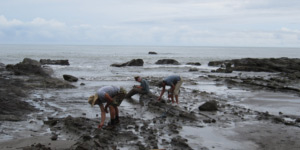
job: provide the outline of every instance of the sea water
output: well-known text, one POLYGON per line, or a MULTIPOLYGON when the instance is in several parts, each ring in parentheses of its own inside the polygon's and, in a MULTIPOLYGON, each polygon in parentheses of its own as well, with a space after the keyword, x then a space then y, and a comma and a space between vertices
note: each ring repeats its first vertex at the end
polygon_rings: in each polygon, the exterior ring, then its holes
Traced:
POLYGON ((59 76, 66 73, 85 78, 90 79, 98 78, 104 81, 107 76, 113 76, 124 77, 138 74, 145 75, 165 75, 173 72, 176 73, 181 73, 175 71, 179 68, 184 68, 186 63, 191 62, 199 62, 202 64, 200 68, 206 69, 209 61, 245 58, 277 58, 281 57, 300 58, 300 48, 264 48, 260 47, 256 48, 242 47, 170 47, 148 46, 86 46, 64 45, 0 45, 0 62, 7 64, 15 64, 22 61, 25 58, 29 58, 38 60, 43 59, 52 59, 56 60, 61 59, 65 59, 69 60, 70 66, 52 66, 55 70, 56 75, 59 76), (144 60, 144 67, 128 67, 125 72, 122 68, 109 67, 112 63, 122 63, 138 58, 144 60), (182 65, 176 66, 155 65, 155 62, 160 59, 175 59, 182 65), (156 55, 149 55, 150 50, 159 53, 156 55))

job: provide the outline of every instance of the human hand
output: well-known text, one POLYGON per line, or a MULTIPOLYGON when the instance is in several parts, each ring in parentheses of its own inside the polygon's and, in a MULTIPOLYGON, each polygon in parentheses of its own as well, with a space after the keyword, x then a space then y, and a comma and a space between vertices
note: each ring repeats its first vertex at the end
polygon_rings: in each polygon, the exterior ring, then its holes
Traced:
POLYGON ((99 124, 98 127, 98 129, 102 129, 102 128, 104 124, 99 124))

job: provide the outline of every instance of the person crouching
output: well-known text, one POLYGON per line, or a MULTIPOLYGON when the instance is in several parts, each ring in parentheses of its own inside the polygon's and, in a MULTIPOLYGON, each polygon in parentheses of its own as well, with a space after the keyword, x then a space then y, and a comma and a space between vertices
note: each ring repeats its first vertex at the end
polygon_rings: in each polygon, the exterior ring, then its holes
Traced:
POLYGON ((118 105, 119 107, 125 97, 126 93, 127 93, 125 89, 122 87, 119 88, 115 86, 105 86, 97 90, 97 92, 93 95, 89 97, 88 102, 92 107, 97 104, 98 105, 99 105, 101 112, 101 121, 97 128, 101 129, 103 126, 106 118, 106 114, 104 113, 108 113, 108 109, 109 107, 110 114, 110 118, 111 118, 110 122, 107 126, 107 128, 114 128, 115 125, 119 123, 119 114, 118 105), (104 106, 105 102, 107 104, 104 106))

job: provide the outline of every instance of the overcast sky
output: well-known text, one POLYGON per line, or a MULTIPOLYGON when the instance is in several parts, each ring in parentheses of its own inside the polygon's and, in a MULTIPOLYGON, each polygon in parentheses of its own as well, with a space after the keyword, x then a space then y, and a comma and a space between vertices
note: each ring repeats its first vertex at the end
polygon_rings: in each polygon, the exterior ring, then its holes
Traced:
POLYGON ((167 46, 236 46, 255 47, 259 46, 266 47, 300 47, 300 0, 83 0, 0 0, 0 44, 66 44, 95 45, 144 45, 167 46))

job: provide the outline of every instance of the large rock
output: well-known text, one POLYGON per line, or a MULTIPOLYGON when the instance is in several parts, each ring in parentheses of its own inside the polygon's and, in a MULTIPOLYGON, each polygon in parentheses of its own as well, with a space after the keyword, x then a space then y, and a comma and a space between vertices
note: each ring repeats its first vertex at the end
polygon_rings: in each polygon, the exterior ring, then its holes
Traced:
POLYGON ((213 100, 211 100, 206 102, 202 105, 200 107, 199 105, 199 110, 202 111, 217 111, 218 109, 218 105, 217 101, 213 100))
POLYGON ((125 63, 119 64, 112 64, 111 66, 115 67, 119 67, 132 66, 143 66, 144 62, 142 59, 132 59, 132 60, 125 63))
POLYGON ((171 59, 160 59, 162 60, 158 60, 155 64, 167 64, 176 65, 180 65, 180 64, 177 60, 171 59))
POLYGON ((40 63, 43 65, 49 64, 52 65, 70 65, 68 60, 58 60, 44 59, 40 59, 40 63))
POLYGON ((158 53, 151 51, 147 53, 150 54, 156 55, 158 53))
POLYGON ((78 78, 71 75, 64 74, 63 77, 66 81, 73 82, 77 82, 78 80, 78 78))
POLYGON ((189 62, 185 65, 190 65, 201 66, 201 63, 197 62, 189 62))
POLYGON ((45 76, 49 76, 49 75, 41 66, 40 62, 37 61, 29 58, 23 58, 25 59, 21 62, 15 65, 7 65, 6 68, 7 70, 12 71, 17 75, 29 75, 31 74, 45 76))
POLYGON ((233 70, 230 63, 229 63, 225 64, 226 69, 225 67, 224 69, 222 64, 222 67, 217 69, 218 70, 212 70, 212 72, 223 73, 232 73, 233 71, 233 70))
POLYGON ((255 58, 248 58, 238 59, 219 61, 212 61, 207 64, 210 66, 227 66, 228 64, 232 65, 232 70, 237 71, 245 71, 264 72, 281 72, 290 73, 299 72, 300 70, 300 59, 296 58, 287 58, 284 57, 280 58, 265 58, 261 59, 255 58))

